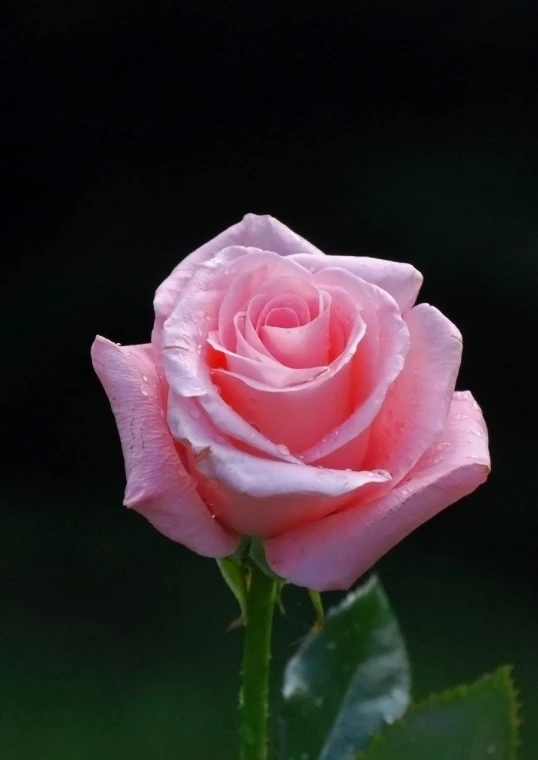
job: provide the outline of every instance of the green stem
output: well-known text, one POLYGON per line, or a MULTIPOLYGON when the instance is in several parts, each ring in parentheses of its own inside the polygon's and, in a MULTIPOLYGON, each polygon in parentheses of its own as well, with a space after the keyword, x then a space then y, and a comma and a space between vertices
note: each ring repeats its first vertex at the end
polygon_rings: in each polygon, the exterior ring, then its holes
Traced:
POLYGON ((270 650, 276 583, 253 563, 247 597, 246 621, 240 701, 241 722, 240 727, 240 760, 268 760, 268 705, 270 650))

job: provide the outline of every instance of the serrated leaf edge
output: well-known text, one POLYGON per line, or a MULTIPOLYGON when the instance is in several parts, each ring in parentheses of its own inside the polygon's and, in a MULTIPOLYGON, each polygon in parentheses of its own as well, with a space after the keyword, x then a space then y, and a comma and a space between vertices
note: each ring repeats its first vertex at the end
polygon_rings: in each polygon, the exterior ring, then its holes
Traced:
MULTIPOLYGON (((420 702, 411 704, 402 718, 394 722, 390 727, 404 727, 409 715, 421 709, 446 704, 455 699, 466 696, 482 685, 486 680, 499 677, 503 679, 509 695, 509 726, 511 731, 510 744, 510 760, 516 760, 517 751, 521 743, 519 729, 523 722, 521 715, 522 705, 519 692, 512 676, 513 666, 505 664, 492 673, 488 673, 470 684, 464 684, 430 695, 420 702)), ((379 745, 384 739, 384 732, 379 732, 373 737, 368 746, 356 756, 356 760, 368 760, 368 753, 371 748, 379 745)))

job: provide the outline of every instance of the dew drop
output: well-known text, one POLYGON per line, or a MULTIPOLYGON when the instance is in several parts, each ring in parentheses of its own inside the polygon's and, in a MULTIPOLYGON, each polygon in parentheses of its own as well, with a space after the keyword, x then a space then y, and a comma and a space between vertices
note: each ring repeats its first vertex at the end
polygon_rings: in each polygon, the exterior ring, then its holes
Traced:
POLYGON ((144 388, 142 390, 142 395, 147 396, 149 395, 148 389, 144 388))
POLYGON ((276 447, 280 454, 286 456, 290 454, 290 451, 288 447, 283 444, 277 444, 276 447))
POLYGON ((115 344, 118 346, 121 347, 122 344, 119 342, 115 344))
POLYGON ((473 430, 472 433, 475 436, 481 438, 483 437, 483 433, 481 431, 477 430, 473 430))
POLYGON ((144 382, 148 382, 148 376, 144 374, 143 373, 142 378, 144 382))

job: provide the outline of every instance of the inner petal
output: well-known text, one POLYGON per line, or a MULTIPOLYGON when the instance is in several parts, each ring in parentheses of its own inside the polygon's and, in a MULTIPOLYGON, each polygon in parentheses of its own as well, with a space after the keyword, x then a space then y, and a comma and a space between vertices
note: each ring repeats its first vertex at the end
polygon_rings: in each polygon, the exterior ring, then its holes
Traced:
MULTIPOLYGON (((258 321, 262 309, 275 297, 290 297, 295 296, 302 300, 299 316, 301 324, 309 321, 319 310, 319 291, 312 282, 313 278, 307 271, 298 275, 280 274, 266 279, 259 283, 255 291, 251 291, 251 299, 247 307, 247 311, 252 322, 257 329, 260 325, 258 321)), ((268 312, 266 310, 264 318, 268 312)))
POLYGON ((260 338, 273 357, 286 366, 298 368, 328 366, 330 359, 330 309, 326 308, 318 316, 307 324, 295 327, 275 326, 264 324, 260 330, 260 338))
POLYGON ((265 327, 288 328, 294 328, 299 327, 299 320, 296 312, 294 309, 287 307, 278 307, 272 309, 268 314, 265 320, 265 327))
POLYGON ((261 328, 266 322, 268 314, 274 309, 279 308, 283 308, 290 309, 295 312, 298 325, 302 325, 307 324, 310 320, 310 311, 305 300, 301 295, 293 293, 282 293, 269 297, 265 294, 260 294, 253 299, 248 308, 247 312, 258 334, 261 328))
MULTIPOLYGON (((297 294, 306 299, 317 299, 317 289, 312 283, 313 276, 301 266, 286 261, 286 259, 270 252, 250 248, 241 250, 241 261, 222 268, 222 281, 214 294, 220 302, 218 313, 218 327, 220 342, 230 350, 235 350, 234 342, 235 332, 233 325, 234 314, 247 309, 247 305, 259 295, 263 296, 259 303, 260 310, 271 297, 286 292, 297 294)), ((235 251, 231 248, 224 251, 219 255, 224 256, 235 251)), ((198 295, 203 297, 206 285, 202 285, 202 290, 198 295)), ((208 271, 208 278, 212 278, 208 271)))
POLYGON ((409 345, 409 331, 393 298, 382 290, 340 269, 329 268, 315 275, 319 287, 329 290, 333 297, 331 311, 335 316, 340 309, 340 321, 344 328, 354 314, 341 296, 344 291, 356 306, 367 325, 366 335, 354 354, 353 389, 352 413, 342 424, 332 430, 330 434, 306 451, 301 452, 301 457, 306 462, 327 467, 344 467, 361 468, 370 426, 379 411, 390 386, 402 370, 409 345))
MULTIPOLYGON (((221 398, 237 411, 239 415, 269 439, 294 452, 309 452, 348 418, 353 409, 356 387, 361 382, 355 373, 355 364, 353 360, 368 328, 358 312, 356 319, 347 341, 345 349, 339 357, 329 365, 318 368, 291 369, 283 364, 276 364, 282 376, 281 381, 273 368, 275 360, 256 363, 257 368, 263 369, 266 379, 263 384, 239 371, 230 371, 231 360, 228 356, 228 370, 215 368, 214 379, 221 389, 221 398), (294 385, 288 380, 308 371, 314 374, 307 384, 294 385)), ((289 331, 294 332, 305 328, 299 327, 289 331)))

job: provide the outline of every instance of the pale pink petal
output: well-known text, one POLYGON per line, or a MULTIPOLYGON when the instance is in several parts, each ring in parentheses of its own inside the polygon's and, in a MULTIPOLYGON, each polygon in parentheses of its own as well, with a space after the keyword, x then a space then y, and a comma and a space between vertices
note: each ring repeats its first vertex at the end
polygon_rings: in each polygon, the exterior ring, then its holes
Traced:
POLYGON ((399 482, 440 435, 444 429, 454 390, 461 359, 462 341, 460 332, 450 321, 435 308, 427 304, 420 304, 412 309, 406 316, 411 342, 404 368, 392 386, 378 415, 371 426, 369 448, 362 466, 367 469, 382 467, 392 473, 394 483, 399 482))
POLYGON ((268 314, 265 321, 265 325, 271 327, 292 328, 299 327, 300 325, 296 310, 288 306, 273 307, 268 314))
POLYGON ((266 454, 289 461, 296 461, 291 455, 284 456, 277 446, 280 441, 273 442, 256 430, 219 396, 218 389, 213 382, 207 359, 208 346, 207 341, 210 332, 215 329, 223 294, 236 277, 246 271, 264 268, 268 276, 277 270, 301 274, 304 270, 299 265, 268 252, 253 252, 246 256, 241 248, 227 248, 200 266, 185 285, 182 296, 164 326, 164 369, 168 384, 173 392, 169 404, 176 404, 179 398, 196 398, 216 429, 266 454))
MULTIPOLYGON (((218 377, 223 371, 237 376, 245 381, 248 378, 271 389, 281 389, 309 382, 327 369, 323 366, 317 367, 296 368, 284 366, 272 356, 267 357, 263 356, 262 360, 243 355, 247 352, 236 353, 224 347, 219 341, 218 333, 213 332, 208 335, 207 343, 226 357, 227 370, 222 370, 218 367, 212 370, 212 376, 220 387, 218 377)), ((251 348, 252 353, 258 352, 251 348)))
POLYGON ((270 353, 265 347, 256 333, 254 328, 248 316, 247 312, 240 312, 234 317, 234 321, 236 345, 236 351, 239 355, 258 361, 262 361, 265 357, 272 360, 270 353))
POLYGON ((318 286, 333 294, 333 310, 337 301, 334 294, 344 289, 355 301, 355 307, 361 315, 367 327, 366 333, 353 357, 352 397, 352 410, 348 417, 325 437, 316 441, 309 449, 300 453, 305 462, 329 467, 363 469, 359 458, 365 450, 364 440, 368 433, 368 428, 380 409, 390 386, 402 370, 409 345, 409 333, 396 302, 387 292, 343 270, 330 268, 318 271, 314 276, 318 286))
POLYGON ((298 386, 272 387, 232 373, 216 370, 213 375, 222 392, 222 397, 240 416, 269 439, 289 449, 296 455, 308 448, 349 416, 352 363, 344 362, 338 370, 320 373, 309 382, 298 386))
POLYGON ((383 555, 415 529, 445 508, 475 490, 487 477, 490 467, 486 427, 480 409, 469 392, 454 394, 446 427, 441 437, 419 461, 406 480, 381 499, 351 507, 306 526, 284 533, 265 542, 266 558, 273 571, 295 584, 317 590, 346 589, 383 555))
MULTIPOLYGON (((238 414, 242 420, 246 420, 269 439, 295 452, 304 452, 323 439, 335 428, 348 418, 353 408, 354 395, 360 382, 353 377, 357 349, 363 339, 367 326, 355 309, 346 348, 330 365, 315 374, 307 383, 283 386, 278 382, 277 369, 267 363, 259 365, 264 375, 264 382, 260 382, 245 374, 237 374, 227 370, 215 369, 212 376, 222 390, 222 397, 238 414)), ((307 369, 290 369, 281 364, 279 374, 285 378, 292 372, 297 374, 311 371, 307 369)), ((216 420, 213 411, 211 417, 216 420)))
MULTIPOLYGON (((229 247, 223 250, 203 267, 213 270, 213 277, 207 277, 203 288, 220 294, 217 322, 221 342, 228 347, 232 347, 234 334, 233 318, 238 313, 246 309, 251 310, 251 303, 260 301, 260 312, 273 295, 281 295, 283 291, 318 299, 318 293, 311 283, 312 277, 304 268, 272 252, 254 248, 229 247)), ((309 313, 307 307, 304 314, 307 320, 309 313)))
POLYGON ((163 534, 202 555, 214 557, 225 556, 235 551, 240 538, 221 527, 215 520, 197 493, 193 480, 186 472, 166 423, 164 410, 166 389, 162 387, 154 361, 152 346, 146 345, 120 347, 98 335, 92 347, 92 359, 95 370, 109 398, 119 431, 125 462, 127 481, 125 504, 141 513, 163 534))
POLYGON ((421 286, 423 277, 412 265, 408 264, 361 256, 342 256, 332 255, 314 258, 300 253, 292 258, 311 272, 317 272, 321 269, 328 267, 340 267, 364 280, 380 287, 391 295, 404 313, 413 306, 421 286))
POLYGON ((389 475, 383 472, 346 472, 321 469, 304 465, 275 461, 257 457, 223 444, 212 444, 197 457, 196 468, 213 487, 210 491, 211 509, 220 522, 245 535, 260 536, 273 535, 304 522, 318 519, 340 508, 360 493, 366 495, 372 484, 388 481, 389 475))
POLYGON ((223 249, 230 246, 238 246, 260 248, 285 256, 301 252, 313 256, 323 256, 322 252, 306 240, 273 217, 266 215, 247 214, 240 222, 227 229, 183 259, 164 282, 157 289, 154 302, 155 314, 156 315, 153 339, 156 345, 160 345, 162 328, 170 314, 185 283, 199 266, 216 255, 223 249))
POLYGON ((230 281, 227 289, 223 294, 218 316, 218 328, 221 341, 227 348, 232 348, 235 331, 233 322, 235 315, 246 310, 257 329, 264 320, 274 295, 282 296, 282 294, 302 312, 302 319, 306 322, 309 318, 309 309, 301 296, 305 294, 318 298, 318 292, 308 281, 312 276, 298 266, 288 264, 287 260, 274 254, 256 249, 247 249, 251 255, 250 261, 243 263, 242 270, 230 281), (256 265, 254 268, 253 254, 256 254, 256 265))
MULTIPOLYGON (((319 295, 313 284, 307 281, 302 272, 298 270, 297 275, 290 277, 275 278, 260 289, 259 294, 249 303, 247 313, 257 332, 265 323, 267 315, 277 304, 289 306, 295 309, 300 325, 307 324, 312 317, 309 305, 319 300, 319 295)), ((312 277, 307 274, 308 280, 312 277)))
MULTIPOLYGON (((286 366, 296 368, 319 367, 329 365, 330 345, 330 309, 327 308, 308 324, 290 327, 284 326, 276 326, 267 323, 260 328, 260 336, 264 344, 275 358, 286 366)), ((274 315, 275 310, 269 313, 274 315)))

